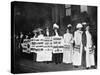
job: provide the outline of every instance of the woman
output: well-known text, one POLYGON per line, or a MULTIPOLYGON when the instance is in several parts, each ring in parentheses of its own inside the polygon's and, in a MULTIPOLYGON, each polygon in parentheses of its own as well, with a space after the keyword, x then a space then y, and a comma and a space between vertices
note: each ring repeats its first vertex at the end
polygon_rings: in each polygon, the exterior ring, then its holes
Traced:
POLYGON ((72 63, 72 56, 73 44, 73 36, 70 32, 71 25, 68 25, 68 27, 66 33, 64 35, 64 44, 63 57, 63 63, 72 63))
POLYGON ((76 27, 77 29, 74 33, 74 40, 75 44, 73 54, 73 63, 74 67, 78 67, 82 65, 82 52, 83 48, 82 41, 82 33, 83 35, 82 27, 83 27, 81 23, 78 23, 76 27))
POLYGON ((87 69, 93 66, 94 68, 95 64, 94 53, 95 46, 93 46, 93 43, 92 36, 89 30, 90 29, 88 25, 86 28, 85 35, 86 33, 86 44, 84 48, 86 52, 86 67, 87 69))

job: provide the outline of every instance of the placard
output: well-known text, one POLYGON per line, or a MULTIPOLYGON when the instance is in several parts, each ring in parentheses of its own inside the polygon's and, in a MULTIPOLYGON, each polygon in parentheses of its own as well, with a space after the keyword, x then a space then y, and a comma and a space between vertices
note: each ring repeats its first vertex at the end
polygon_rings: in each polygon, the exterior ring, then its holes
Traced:
POLYGON ((29 44, 30 40, 28 39, 24 39, 23 43, 21 44, 22 48, 22 52, 30 53, 30 47, 29 49, 30 45, 29 44))
POLYGON ((35 52, 34 51, 36 52, 37 51, 43 51, 44 41, 44 39, 34 38, 32 39, 31 39, 30 43, 30 47, 31 51, 35 52))
POLYGON ((53 41, 52 40, 53 43, 53 47, 52 45, 53 49, 53 53, 63 53, 63 38, 60 36, 56 37, 52 37, 53 41))
POLYGON ((52 49, 52 37, 45 37, 44 40, 44 46, 43 46, 45 51, 52 51, 53 47, 52 49))

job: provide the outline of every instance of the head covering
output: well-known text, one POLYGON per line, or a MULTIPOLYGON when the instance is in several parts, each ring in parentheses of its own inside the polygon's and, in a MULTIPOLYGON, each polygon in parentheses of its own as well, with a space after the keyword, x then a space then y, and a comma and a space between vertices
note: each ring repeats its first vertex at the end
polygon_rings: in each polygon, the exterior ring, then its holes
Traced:
POLYGON ((39 28, 36 30, 39 32, 43 31, 43 29, 39 28))
POLYGON ((27 39, 28 37, 28 35, 24 35, 26 36, 27 39))
POLYGON ((36 33, 37 32, 37 28, 36 30, 33 30, 33 33, 36 33))
POLYGON ((86 22, 82 22, 82 25, 86 25, 87 23, 86 22))
POLYGON ((53 30, 55 28, 59 29, 59 26, 55 23, 53 26, 53 30))
POLYGON ((81 23, 78 23, 76 26, 76 28, 82 28, 83 27, 81 23))
POLYGON ((70 24, 67 25, 68 28, 73 26, 70 24))

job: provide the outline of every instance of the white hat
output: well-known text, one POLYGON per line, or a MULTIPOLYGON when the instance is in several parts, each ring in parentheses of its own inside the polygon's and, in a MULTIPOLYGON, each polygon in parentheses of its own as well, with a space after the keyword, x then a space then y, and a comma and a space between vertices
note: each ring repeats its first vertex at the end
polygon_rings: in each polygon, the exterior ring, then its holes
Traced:
POLYGON ((53 26, 53 28, 55 28, 59 29, 59 26, 55 23, 53 26))
POLYGON ((68 23, 67 27, 71 27, 73 25, 69 24, 68 23))
POLYGON ((84 22, 81 24, 85 25, 88 23, 84 22))
POLYGON ((44 29, 39 28, 36 30, 40 32, 44 29))
POLYGON ((83 27, 81 23, 78 23, 76 27, 77 28, 82 28, 83 27))
POLYGON ((38 30, 33 30, 34 33, 38 32, 36 31, 38 30))

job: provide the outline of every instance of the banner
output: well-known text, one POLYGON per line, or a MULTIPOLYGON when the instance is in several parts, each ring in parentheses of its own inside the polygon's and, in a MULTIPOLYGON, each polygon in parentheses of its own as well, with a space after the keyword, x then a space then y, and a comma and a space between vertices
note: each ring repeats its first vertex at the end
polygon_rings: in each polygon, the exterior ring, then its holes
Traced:
POLYGON ((53 47, 52 49, 52 37, 45 37, 44 40, 44 46, 43 46, 45 51, 52 51, 53 47))
POLYGON ((30 45, 29 44, 30 40, 28 39, 24 39, 23 43, 21 45, 23 50, 21 51, 23 52, 30 53, 30 45))
POLYGON ((45 37, 41 39, 39 38, 33 38, 29 40, 31 41, 27 43, 27 42, 22 43, 26 45, 28 45, 24 47, 23 45, 23 48, 29 49, 27 48, 29 43, 29 47, 31 52, 44 51, 50 51, 54 53, 62 53, 63 51, 63 38, 60 36, 56 37, 45 37))
POLYGON ((44 39, 34 38, 32 38, 30 42, 30 48, 32 52, 41 51, 43 51, 44 41, 44 39))
POLYGON ((30 48, 31 52, 36 52, 36 43, 37 39, 36 38, 32 38, 30 41, 30 48))
POLYGON ((53 44, 52 45, 53 49, 53 53, 62 53, 63 51, 63 38, 60 36, 56 37, 52 37, 52 40, 53 44))

